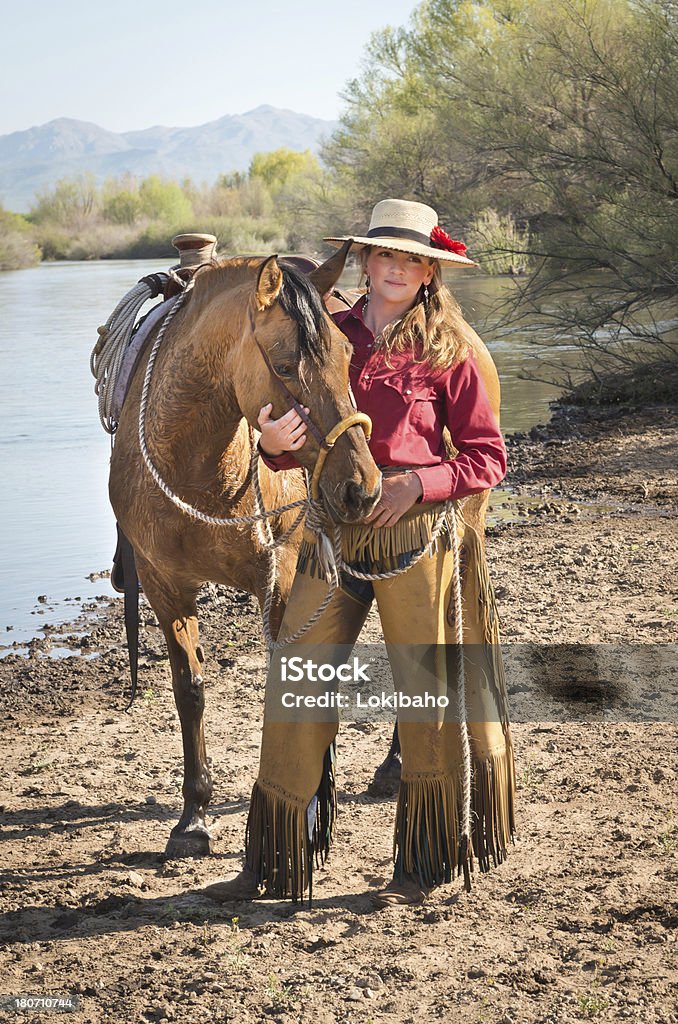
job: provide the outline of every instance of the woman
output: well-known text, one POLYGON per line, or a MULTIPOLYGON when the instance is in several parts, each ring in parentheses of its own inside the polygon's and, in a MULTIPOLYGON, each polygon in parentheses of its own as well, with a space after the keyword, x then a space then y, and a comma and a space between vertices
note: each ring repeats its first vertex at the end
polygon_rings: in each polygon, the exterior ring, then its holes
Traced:
MULTIPOLYGON (((383 495, 364 525, 342 528, 343 557, 352 567, 372 575, 400 569, 400 574, 368 583, 345 574, 330 606, 301 640, 282 649, 287 658, 301 651, 334 651, 355 643, 372 601, 376 598, 397 692, 411 694, 433 689, 438 698, 454 695, 458 683, 453 542, 448 528, 415 564, 416 555, 430 540, 444 503, 488 490, 503 478, 507 464, 504 443, 476 365, 471 331, 441 279, 441 265, 473 266, 462 243, 454 242, 439 228, 435 211, 424 204, 386 199, 375 206, 367 235, 353 239, 367 277, 367 294, 334 318, 353 345, 350 379, 358 408, 372 418, 371 452, 383 473, 383 495), (449 459, 442 432, 447 426, 458 454, 449 459)), ((513 833, 514 769, 493 600, 480 538, 459 516, 456 529, 464 563, 462 594, 466 711, 473 779, 471 851, 462 839, 465 766, 463 731, 452 698, 447 709, 398 715, 402 770, 395 829, 395 868, 392 883, 372 897, 378 907, 422 902, 432 887, 448 880, 475 856, 482 870, 503 860, 513 833)), ((313 861, 323 860, 330 843, 334 814, 334 741, 338 726, 336 711, 287 721, 280 713, 281 679, 279 658, 269 672, 260 768, 248 817, 245 868, 236 878, 205 890, 214 899, 254 898, 264 886, 269 895, 300 897, 312 881, 313 861)), ((311 534, 304 533, 295 579, 279 635, 288 637, 307 622, 327 591, 311 534)), ((305 444, 305 425, 294 409, 275 421, 269 404, 260 411, 260 448, 269 466, 279 470, 297 465, 293 454, 305 444)))

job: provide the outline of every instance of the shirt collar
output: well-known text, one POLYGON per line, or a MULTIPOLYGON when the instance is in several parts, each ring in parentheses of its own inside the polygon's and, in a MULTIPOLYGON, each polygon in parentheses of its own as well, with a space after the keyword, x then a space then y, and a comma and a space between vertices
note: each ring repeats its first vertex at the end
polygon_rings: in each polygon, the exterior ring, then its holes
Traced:
POLYGON ((350 309, 341 311, 333 316, 336 324, 339 325, 346 321, 347 319, 352 318, 364 327, 366 327, 362 316, 365 299, 363 294, 350 309))

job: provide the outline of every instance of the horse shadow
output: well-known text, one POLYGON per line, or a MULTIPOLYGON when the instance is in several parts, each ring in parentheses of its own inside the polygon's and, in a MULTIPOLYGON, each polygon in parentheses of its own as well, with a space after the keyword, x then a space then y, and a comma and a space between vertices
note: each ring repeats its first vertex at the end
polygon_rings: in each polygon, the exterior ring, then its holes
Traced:
MULTIPOLYGON (((44 806, 36 808, 22 808, 12 811, 5 811, 0 814, 0 842, 73 833, 90 828, 141 821, 155 821, 162 823, 175 822, 178 812, 177 806, 166 804, 149 804, 110 802, 98 805, 82 804, 75 799, 58 806, 44 806)), ((210 807, 210 816, 215 819, 239 813, 246 809, 248 803, 244 798, 230 801, 214 802, 210 807)))

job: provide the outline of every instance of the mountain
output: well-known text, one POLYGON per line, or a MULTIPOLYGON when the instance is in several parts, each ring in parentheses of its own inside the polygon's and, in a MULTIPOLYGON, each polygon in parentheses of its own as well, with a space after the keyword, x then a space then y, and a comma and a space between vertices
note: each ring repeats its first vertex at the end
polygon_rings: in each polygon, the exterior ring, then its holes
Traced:
POLYGON ((59 118, 41 126, 0 136, 0 201, 8 210, 27 212, 37 190, 54 185, 59 179, 91 172, 99 181, 128 172, 138 177, 156 173, 172 179, 192 178, 196 182, 213 181, 222 173, 247 169, 253 154, 283 147, 295 150, 317 150, 322 137, 330 135, 338 123, 267 105, 263 105, 241 115, 229 115, 196 127, 156 127, 121 133, 111 132, 95 124, 67 118, 59 118))

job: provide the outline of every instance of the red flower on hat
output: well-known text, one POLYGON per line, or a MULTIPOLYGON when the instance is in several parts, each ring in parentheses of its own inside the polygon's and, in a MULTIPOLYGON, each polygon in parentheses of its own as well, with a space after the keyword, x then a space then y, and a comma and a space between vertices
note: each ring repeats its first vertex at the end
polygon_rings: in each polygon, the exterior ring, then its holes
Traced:
POLYGON ((439 226, 435 226, 432 231, 430 238, 432 247, 452 252, 459 255, 464 256, 467 251, 467 247, 463 242, 454 240, 439 226))

